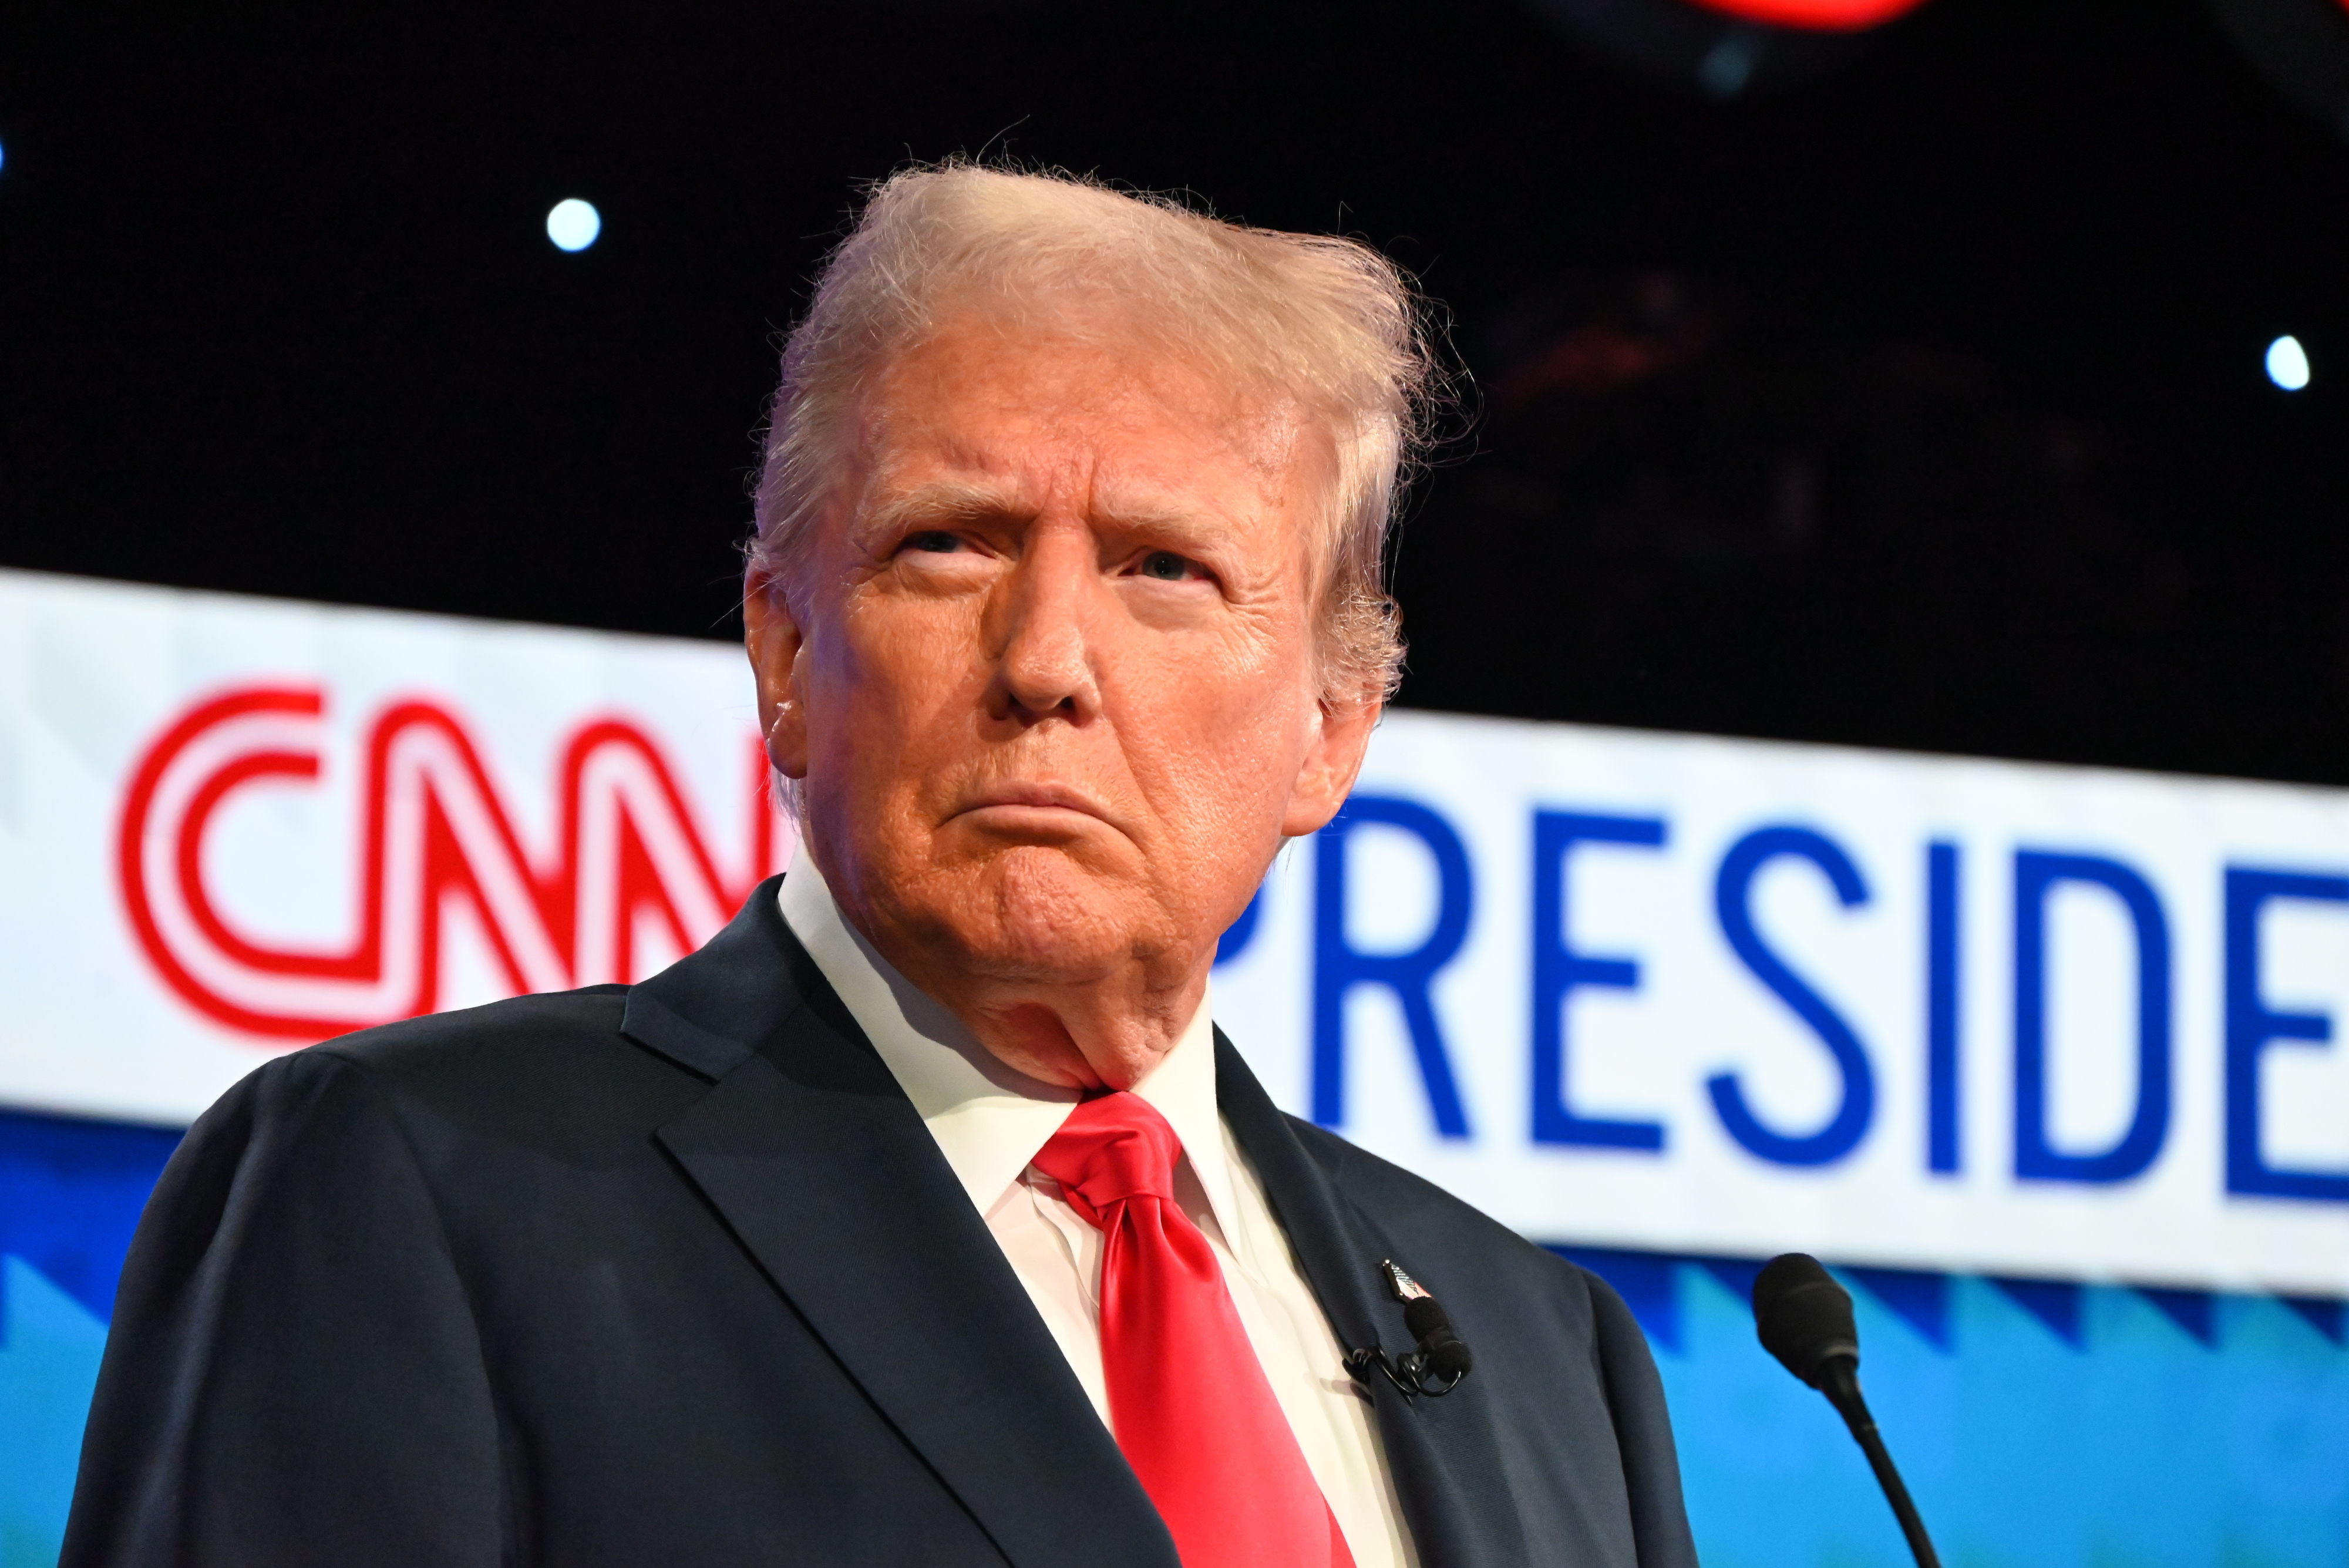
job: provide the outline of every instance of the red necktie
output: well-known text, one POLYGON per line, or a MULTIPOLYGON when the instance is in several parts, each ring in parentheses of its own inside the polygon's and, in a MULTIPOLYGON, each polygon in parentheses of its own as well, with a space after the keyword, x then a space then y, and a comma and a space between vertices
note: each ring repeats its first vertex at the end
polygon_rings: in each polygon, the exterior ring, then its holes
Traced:
POLYGON ((1207 1241, 1174 1200, 1173 1173, 1181 1141, 1157 1110, 1133 1094, 1118 1091, 1081 1103, 1033 1163, 1061 1186, 1070 1206, 1103 1233, 1100 1334, 1107 1392, 1115 1438, 1166 1523, 1185 1568, 1351 1568, 1350 1553, 1257 1360, 1207 1241))

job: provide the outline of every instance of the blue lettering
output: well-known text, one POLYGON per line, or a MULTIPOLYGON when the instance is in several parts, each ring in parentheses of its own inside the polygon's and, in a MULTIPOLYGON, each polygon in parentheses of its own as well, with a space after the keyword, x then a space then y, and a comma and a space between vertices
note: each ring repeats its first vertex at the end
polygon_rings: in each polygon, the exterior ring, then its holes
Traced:
POLYGON ((2133 1179, 2154 1163, 2166 1137, 2170 1106, 2170 949, 2167 924, 2158 896, 2140 874, 2116 860, 2018 849, 2014 858, 2015 979, 2015 1134, 2014 1173, 2019 1179, 2106 1183, 2133 1179), (2046 1100, 2046 978, 2045 905, 2050 890, 2065 881, 2104 888, 2120 899, 2134 922, 2137 964, 2137 1094, 2131 1124, 2119 1143, 2100 1154, 2073 1155, 2055 1151, 2048 1140, 2046 1100))
POLYGON ((1344 1117, 1345 999, 1354 985, 1371 984, 1389 988, 1401 1004, 1436 1127, 1447 1137, 1466 1137, 1470 1132, 1428 990, 1434 976, 1456 954, 1465 940, 1474 894, 1469 861, 1458 835, 1443 817, 1422 804, 1403 799, 1355 795, 1318 836, 1313 992, 1313 1117, 1320 1126, 1340 1127, 1344 1117), (1427 938, 1413 950, 1393 953, 1364 953, 1353 948, 1347 935, 1349 836, 1364 823, 1389 826, 1414 835, 1430 849, 1439 872, 1438 915, 1427 938))
POLYGON ((1637 990, 1640 971, 1635 960, 1582 955, 1568 946, 1567 867, 1570 850, 1579 842, 1657 847, 1665 842, 1665 825, 1657 819, 1535 812, 1532 1029, 1532 1136, 1536 1142, 1651 1150, 1663 1147, 1665 1129, 1658 1123, 1584 1116, 1568 1107, 1566 1091, 1567 1002, 1578 986, 1637 990))
POLYGON ((1716 877, 1715 910, 1727 942, 1754 974, 1812 1029, 1832 1055, 1842 1080, 1841 1101, 1834 1116, 1817 1133, 1789 1137, 1766 1127, 1751 1112, 1735 1074, 1723 1072, 1706 1083, 1722 1125, 1740 1145, 1761 1158, 1792 1167, 1826 1164, 1847 1155, 1865 1136, 1873 1114, 1874 1085, 1868 1055, 1852 1027, 1768 947, 1755 929, 1750 907, 1751 885, 1763 866, 1788 855, 1807 860, 1826 873, 1842 905, 1847 909, 1866 903, 1870 896, 1856 867, 1838 845, 1814 830, 1790 826, 1760 828, 1738 841, 1724 857, 1716 877))
POLYGON ((1934 842, 1928 849, 1928 992, 1927 1048, 1928 1168, 1934 1173, 1956 1173, 1961 1168, 1960 1118, 1960 850, 1954 843, 1934 842))
POLYGON ((2259 1092, 2261 1057, 2271 1043, 2284 1040, 2323 1044, 2333 1041, 2333 1021, 2328 1015, 2280 1012, 2268 1009, 2261 991, 2260 912, 2267 901, 2279 898, 2349 903, 2349 877, 2230 867, 2225 873, 2226 1065, 2226 1162, 2229 1192, 2349 1203, 2349 1174, 2279 1168, 2267 1163, 2262 1146, 2259 1092))

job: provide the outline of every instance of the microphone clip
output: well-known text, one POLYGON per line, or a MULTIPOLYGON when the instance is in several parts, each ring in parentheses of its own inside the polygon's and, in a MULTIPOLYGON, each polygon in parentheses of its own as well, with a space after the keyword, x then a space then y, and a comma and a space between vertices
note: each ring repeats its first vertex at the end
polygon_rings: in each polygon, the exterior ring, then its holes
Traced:
POLYGON ((1456 1388, 1473 1368, 1473 1355, 1454 1330, 1447 1314, 1429 1292, 1392 1260, 1383 1261, 1381 1269, 1397 1300, 1404 1303, 1406 1329, 1417 1339, 1413 1350, 1392 1359, 1376 1345, 1349 1350, 1342 1364, 1356 1381, 1368 1385, 1373 1368, 1407 1398, 1443 1397, 1456 1388))

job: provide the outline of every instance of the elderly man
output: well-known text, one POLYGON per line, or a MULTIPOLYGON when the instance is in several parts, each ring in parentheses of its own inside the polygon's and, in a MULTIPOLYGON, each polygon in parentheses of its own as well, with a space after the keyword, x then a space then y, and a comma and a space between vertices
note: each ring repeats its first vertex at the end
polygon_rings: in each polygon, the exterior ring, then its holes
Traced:
POLYGON ((654 979, 409 1022, 291 1054, 254 1074, 201 1121, 165 1175, 133 1248, 88 1436, 65 1564, 1685 1564, 1692 1561, 1660 1386, 1636 1325, 1606 1286, 1420 1181, 1278 1112, 1209 1018, 1213 951, 1283 843, 1325 825, 1349 793, 1400 656, 1381 558, 1428 369, 1415 303, 1388 264, 1351 243, 1247 230, 1072 181, 960 167, 904 173, 877 190, 786 348, 745 593, 746 628, 769 750, 803 851, 707 947, 654 979), (1431 1291, 1475 1361, 1413 1359, 1443 1344, 1431 1291))

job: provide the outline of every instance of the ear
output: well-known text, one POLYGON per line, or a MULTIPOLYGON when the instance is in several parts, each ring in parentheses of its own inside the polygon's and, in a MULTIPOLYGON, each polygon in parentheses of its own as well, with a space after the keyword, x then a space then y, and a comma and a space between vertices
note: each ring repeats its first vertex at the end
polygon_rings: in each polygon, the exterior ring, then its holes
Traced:
POLYGON ((1299 837, 1316 832, 1334 816, 1350 793, 1365 757, 1368 744, 1383 710, 1383 702, 1373 699, 1339 705, 1324 699, 1318 705, 1317 726, 1289 794, 1281 826, 1283 837, 1299 837))
POLYGON ((808 746, 804 696, 800 680, 800 656, 804 647, 803 634, 778 578, 754 567, 745 575, 743 606, 746 648, 757 684, 760 723, 771 763, 785 776, 795 779, 806 776, 808 746))

